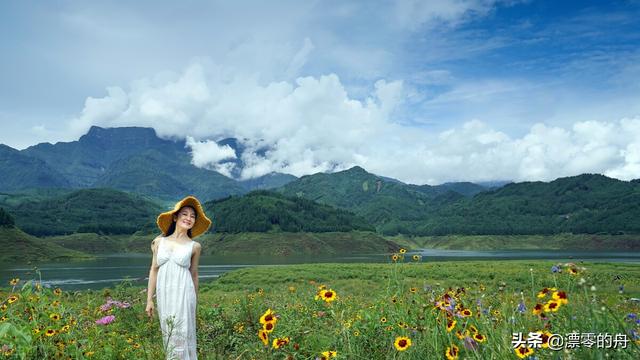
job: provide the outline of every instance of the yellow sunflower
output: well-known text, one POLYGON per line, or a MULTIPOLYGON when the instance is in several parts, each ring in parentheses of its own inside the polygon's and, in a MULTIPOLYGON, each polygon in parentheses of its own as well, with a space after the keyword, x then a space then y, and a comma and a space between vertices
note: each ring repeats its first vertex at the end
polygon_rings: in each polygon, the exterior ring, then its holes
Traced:
POLYGON ((326 359, 330 358, 334 358, 337 357, 337 351, 336 351, 328 350, 330 351, 325 351, 320 354, 326 359))
POLYGON ((12 295, 8 298, 7 302, 10 304, 11 304, 17 301, 18 299, 19 301, 19 296, 17 295, 12 295))
POLYGON ((329 303, 334 301, 335 299, 336 301, 337 296, 336 292, 331 289, 327 290, 323 290, 321 294, 321 298, 326 302, 329 303))
POLYGON ((49 315, 50 319, 56 321, 60 320, 61 318, 60 314, 54 313, 53 313, 49 315))
POLYGON ((480 343, 486 341, 486 337, 483 335, 479 333, 475 333, 473 336, 473 339, 478 342, 480 343))
POLYGON ((463 309, 460 313, 461 316, 463 317, 467 317, 472 316, 473 313, 472 312, 470 309, 463 309))
POLYGON ((447 323, 447 332, 451 332, 455 326, 457 322, 455 321, 457 320, 448 320, 447 323))
POLYGON ((448 346, 445 352, 445 355, 448 360, 453 360, 458 359, 459 352, 459 348, 456 345, 452 344, 449 348, 448 346))
POLYGON ((262 329, 258 331, 258 335, 260 339, 266 347, 267 346, 268 346, 269 341, 268 340, 268 333, 262 329))
POLYGON ((407 250, 403 248, 402 247, 399 251, 400 254, 405 254, 407 250))
POLYGON ((18 284, 20 280, 19 278, 13 278, 15 279, 11 279, 9 283, 12 286, 14 286, 18 284))
POLYGON ((266 333, 270 333, 274 330, 275 326, 275 322, 268 322, 263 324, 263 329, 266 333))
POLYGON ((272 344, 272 348, 275 349, 279 349, 283 344, 283 343, 280 338, 274 338, 272 344))
POLYGON ((263 324, 269 323, 271 322, 275 324, 277 322, 277 318, 275 313, 269 308, 260 318, 260 323, 263 324))
POLYGON ((412 343, 410 338, 406 337, 396 337, 394 344, 395 347, 397 351, 404 351, 408 349, 411 345, 412 343))
POLYGON ((58 296, 62 294, 62 290, 60 288, 56 288, 56 290, 55 288, 53 292, 54 294, 54 295, 58 296))
POLYGON ((535 315, 539 315, 543 312, 544 308, 545 307, 541 304, 537 303, 532 310, 532 313, 535 315))
POLYGON ((549 300, 544 306, 544 311, 547 312, 557 312, 560 307, 560 302, 555 300, 549 300))
POLYGON ((563 305, 568 304, 568 299, 567 294, 563 291, 557 291, 553 293, 552 297, 553 299, 558 301, 559 303, 563 305))
POLYGON ((517 356, 522 359, 532 355, 534 352, 535 351, 531 348, 523 346, 525 345, 520 345, 519 347, 514 350, 517 356))
POLYGON ((534 333, 540 334, 540 337, 542 341, 540 345, 541 345, 542 348, 548 348, 549 346, 549 340, 552 334, 549 332, 545 330, 546 331, 538 331, 534 333))

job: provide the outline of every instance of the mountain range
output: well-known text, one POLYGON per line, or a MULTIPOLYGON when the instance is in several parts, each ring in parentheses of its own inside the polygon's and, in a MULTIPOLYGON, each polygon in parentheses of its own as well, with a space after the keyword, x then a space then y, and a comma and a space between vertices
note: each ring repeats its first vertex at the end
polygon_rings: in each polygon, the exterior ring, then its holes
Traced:
MULTIPOLYGON (((2 174, 0 181, 0 191, 11 192, 34 188, 63 188, 76 189, 100 187, 107 187, 155 197, 164 200, 172 200, 188 193, 207 199, 219 198, 232 194, 242 194, 254 189, 265 189, 277 187, 296 178, 288 174, 270 173, 258 178, 245 181, 237 181, 212 170, 196 167, 191 162, 191 155, 184 140, 168 140, 159 138, 153 129, 136 127, 104 128, 94 126, 77 141, 38 144, 20 151, 0 144, 0 170, 2 174)), ((234 146, 236 151, 242 150, 235 139, 222 139, 219 143, 234 146)))
MULTIPOLYGON (((42 143, 19 150, 0 144, 0 191, 13 192, 37 188, 54 188, 77 189, 102 187, 111 188, 154 197, 161 200, 172 201, 186 194, 192 194, 207 200, 213 200, 232 195, 243 194, 253 190, 277 188, 298 178, 292 175, 273 172, 259 177, 246 180, 237 180, 244 164, 241 155, 245 150, 241 142, 234 138, 226 138, 216 142, 221 146, 229 146, 235 153, 235 158, 222 161, 235 163, 230 178, 210 169, 197 167, 191 163, 191 154, 184 140, 160 139, 152 128, 131 127, 105 128, 94 126, 78 140, 70 142, 42 143)), ((441 185, 440 190, 447 189, 469 196, 492 187, 468 183, 450 183, 441 185)), ((415 186, 417 191, 432 191, 431 186, 415 186)), ((256 155, 264 157, 266 149, 260 149, 256 155)), ((381 178, 402 184, 395 179, 381 178)))
MULTIPOLYGON (((185 148, 185 142, 160 139, 151 128, 123 128, 105 129, 94 127, 76 142, 36 145, 21 151, 0 144, 0 206, 13 216, 17 226, 34 235, 66 234, 75 232, 128 233, 141 230, 154 232, 153 216, 163 209, 170 208, 176 200, 188 194, 196 194, 214 215, 213 231, 232 232, 288 232, 373 231, 385 235, 405 234, 419 236, 453 234, 488 235, 580 233, 640 233, 640 180, 622 181, 595 174, 583 174, 547 182, 498 183, 480 184, 466 182, 446 183, 438 186, 406 184, 397 180, 373 174, 358 166, 339 172, 307 175, 299 178, 286 174, 273 173, 247 181, 238 181, 211 170, 199 168, 190 163, 191 155, 185 148), (127 218, 113 204, 124 204, 139 216, 127 218)), ((217 143, 231 146, 236 152, 236 169, 241 168, 242 147, 236 139, 228 138, 217 143)))

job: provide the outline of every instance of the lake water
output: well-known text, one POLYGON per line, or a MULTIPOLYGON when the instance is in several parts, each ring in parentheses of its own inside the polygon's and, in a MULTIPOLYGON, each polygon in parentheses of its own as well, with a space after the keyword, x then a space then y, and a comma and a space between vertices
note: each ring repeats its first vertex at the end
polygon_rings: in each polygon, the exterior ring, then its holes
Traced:
MULTIPOLYGON (((146 286, 150 263, 150 254, 121 254, 105 256, 91 261, 76 261, 36 264, 41 273, 43 284, 68 290, 83 289, 98 289, 114 285, 125 279, 132 279, 136 285, 146 286)), ((423 249, 418 251, 410 252, 406 255, 421 254, 422 261, 499 260, 509 260, 528 259, 570 261, 627 262, 640 264, 640 252, 608 252, 522 250, 504 251, 474 251, 423 249)), ((200 259, 199 276, 202 282, 213 279, 228 271, 250 266, 293 264, 316 263, 382 263, 389 262, 389 254, 364 254, 344 256, 296 256, 280 257, 258 256, 205 256, 200 259)), ((1 264, 0 269, 0 283, 6 286, 11 278, 18 277, 23 280, 34 279, 34 264, 1 264)))

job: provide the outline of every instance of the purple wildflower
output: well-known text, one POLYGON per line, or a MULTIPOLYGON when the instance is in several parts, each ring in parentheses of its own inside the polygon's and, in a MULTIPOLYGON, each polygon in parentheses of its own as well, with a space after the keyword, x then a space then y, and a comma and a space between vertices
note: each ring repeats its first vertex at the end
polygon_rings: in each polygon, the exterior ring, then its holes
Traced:
POLYGON ((553 265, 551 268, 552 273, 557 273, 561 270, 560 269, 557 265, 553 265))
POLYGON ((526 311, 526 307, 523 301, 520 301, 519 305, 518 306, 517 311, 521 313, 525 313, 526 311))
POLYGON ((465 348, 469 350, 476 350, 478 346, 478 343, 472 338, 467 336, 467 337, 464 338, 463 343, 465 348))
POLYGON ((115 320, 115 316, 113 315, 108 315, 104 317, 95 321, 96 324, 101 325, 107 325, 111 323, 115 320))
POLYGON ((110 310, 113 306, 116 306, 120 308, 129 308, 131 305, 127 302, 123 302, 115 300, 113 300, 110 298, 108 298, 106 303, 100 306, 100 310, 102 311, 106 311, 110 310))

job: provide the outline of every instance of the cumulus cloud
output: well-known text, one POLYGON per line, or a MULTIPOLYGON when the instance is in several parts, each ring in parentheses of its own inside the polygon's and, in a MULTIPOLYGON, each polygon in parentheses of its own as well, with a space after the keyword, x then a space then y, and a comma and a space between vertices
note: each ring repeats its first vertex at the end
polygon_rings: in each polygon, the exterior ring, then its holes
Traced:
POLYGON ((627 118, 617 121, 576 121, 570 129, 537 122, 521 137, 512 137, 480 120, 473 120, 438 133, 421 128, 401 125, 395 119, 396 112, 403 107, 407 94, 401 81, 380 80, 374 83, 370 94, 361 100, 352 99, 337 75, 332 74, 316 77, 299 77, 293 82, 274 82, 262 84, 254 77, 213 64, 194 63, 179 74, 164 74, 156 78, 136 81, 128 92, 118 88, 109 88, 105 98, 88 99, 80 116, 70 124, 77 129, 88 129, 90 125, 111 126, 152 126, 161 137, 186 139, 194 165, 216 170, 230 177, 234 170, 236 155, 231 147, 218 145, 215 141, 233 136, 245 147, 238 160, 243 164, 239 178, 247 179, 273 172, 289 173, 298 176, 320 172, 332 172, 359 165, 376 174, 397 178, 405 182, 437 184, 447 181, 523 180, 547 180, 588 172, 601 173, 623 179, 640 178, 640 118, 627 118))
POLYGON ((224 160, 236 159, 235 150, 228 145, 219 146, 216 142, 211 140, 197 141, 192 136, 186 136, 186 146, 191 149, 192 158, 191 163, 197 167, 206 168, 217 171, 226 176, 230 177, 235 165, 234 163, 219 163, 224 160))

